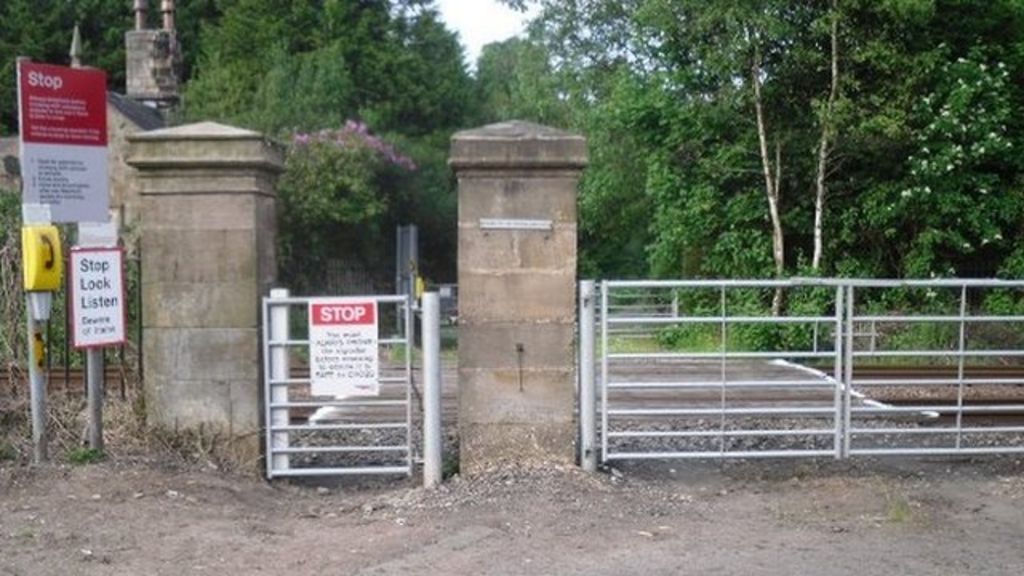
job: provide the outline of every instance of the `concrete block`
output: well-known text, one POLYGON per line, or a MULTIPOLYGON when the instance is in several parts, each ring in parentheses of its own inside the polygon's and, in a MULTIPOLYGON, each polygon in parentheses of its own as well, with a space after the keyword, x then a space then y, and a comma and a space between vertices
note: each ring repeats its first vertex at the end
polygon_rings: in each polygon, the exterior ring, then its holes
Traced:
POLYGON ((184 282, 207 283, 249 281, 255 284, 257 276, 256 264, 257 258, 256 234, 253 229, 197 230, 180 229, 176 230, 162 229, 152 230, 146 229, 141 238, 143 261, 143 280, 148 283, 167 282, 180 283, 184 282))
POLYGON ((519 230, 483 230, 474 222, 459 225, 459 270, 487 272, 511 269, 522 271, 536 270, 545 271, 566 269, 575 272, 577 266, 576 255, 576 228, 574 224, 555 224, 552 232, 519 230))
POLYGON ((259 325, 260 299, 252 279, 232 282, 146 282, 142 285, 143 323, 146 328, 255 328, 259 325))
POLYGON ((571 367, 540 369, 467 369, 459 367, 459 420, 470 423, 513 424, 532 425, 542 423, 571 423, 574 417, 575 373, 571 367))
POLYGON ((144 177, 183 176, 195 174, 203 180, 216 176, 249 175, 253 176, 278 174, 284 169, 284 150, 282 146, 270 141, 258 132, 212 122, 195 123, 130 135, 131 149, 128 163, 142 171, 144 177), (206 174, 197 173, 204 170, 212 171, 206 174))
POLYGON ((260 196, 275 196, 274 186, 275 180, 262 174, 230 167, 224 168, 209 168, 175 167, 161 170, 157 172, 143 172, 139 184, 141 196, 202 196, 206 195, 225 196, 255 195, 260 196))
POLYGON ((176 195, 164 197, 146 196, 144 203, 146 232, 152 232, 166 230, 186 230, 193 231, 210 230, 214 231, 237 230, 251 230, 259 224, 256 218, 256 197, 252 195, 200 195, 176 195))
POLYGON ((557 223, 575 223, 577 218, 577 197, 578 173, 569 173, 559 176, 532 175, 528 172, 520 172, 503 177, 479 175, 459 178, 459 222, 473 222, 483 218, 493 218, 550 219, 557 223))
POLYGON ((460 475, 471 477, 493 468, 505 466, 540 466, 552 464, 570 465, 574 462, 575 450, 575 430, 571 424, 544 424, 530 425, 472 423, 460 422, 459 428, 460 448, 460 475))
MULTIPOLYGON (((494 322, 547 322, 565 323, 575 321, 575 269, 564 269, 547 272, 530 271, 523 273, 514 270, 490 273, 475 273, 459 268, 459 306, 460 322, 471 324, 494 322)), ((494 259, 501 260, 503 255, 496 254, 494 259)))
POLYGON ((459 367, 469 369, 488 368, 496 370, 516 370, 521 364, 525 370, 544 369, 564 370, 566 366, 572 366, 575 358, 574 338, 575 326, 572 322, 552 323, 539 324, 510 323, 464 324, 460 325, 458 333, 459 367), (517 351, 517 344, 522 344, 523 350, 521 356, 517 351))
MULTIPOLYGON (((204 329, 199 328, 149 328, 144 335, 145 378, 165 378, 172 381, 207 380, 229 381, 233 380, 258 381, 261 373, 259 361, 259 334, 257 328, 204 329)), ((188 400, 182 395, 181 400, 188 400)))
POLYGON ((588 161, 586 141, 582 136, 550 127, 517 120, 512 120, 458 132, 453 136, 449 164, 459 172, 477 169, 496 169, 523 168, 537 171, 554 168, 582 169, 588 161))

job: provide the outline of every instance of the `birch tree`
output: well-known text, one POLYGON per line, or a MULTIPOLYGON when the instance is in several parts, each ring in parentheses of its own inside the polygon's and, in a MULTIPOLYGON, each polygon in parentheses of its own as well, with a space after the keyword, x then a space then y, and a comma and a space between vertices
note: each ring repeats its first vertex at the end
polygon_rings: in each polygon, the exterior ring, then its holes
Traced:
POLYGON ((830 153, 837 139, 834 115, 839 89, 839 70, 838 25, 839 17, 837 0, 831 0, 829 17, 830 61, 830 81, 828 95, 824 110, 821 115, 821 133, 817 153, 817 164, 815 182, 813 245, 811 268, 816 273, 820 272, 823 250, 823 224, 826 195, 826 182, 830 153))

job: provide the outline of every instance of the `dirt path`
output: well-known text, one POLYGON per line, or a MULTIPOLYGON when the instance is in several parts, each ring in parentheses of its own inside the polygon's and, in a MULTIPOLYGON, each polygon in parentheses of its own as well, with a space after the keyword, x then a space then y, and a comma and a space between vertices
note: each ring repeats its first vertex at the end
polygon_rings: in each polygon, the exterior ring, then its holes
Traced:
POLYGON ((882 464, 860 466, 795 462, 722 465, 631 467, 618 476, 587 477, 572 469, 493 474, 481 480, 449 482, 441 491, 426 492, 405 481, 373 485, 300 486, 266 483, 209 471, 183 470, 148 464, 105 464, 74 468, 0 469, 0 575, 360 574, 375 575, 422 574, 1019 574, 1024 572, 1024 473, 1019 460, 988 460, 984 464, 928 462, 898 467, 882 464))

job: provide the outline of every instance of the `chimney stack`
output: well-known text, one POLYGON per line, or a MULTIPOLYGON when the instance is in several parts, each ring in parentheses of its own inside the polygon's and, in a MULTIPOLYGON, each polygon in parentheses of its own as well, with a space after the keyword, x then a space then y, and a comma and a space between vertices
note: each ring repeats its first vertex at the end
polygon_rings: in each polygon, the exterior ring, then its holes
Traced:
POLYGON ((148 7, 148 0, 134 0, 134 7, 133 7, 135 18, 135 31, 140 31, 146 29, 146 22, 148 7))
POLYGON ((174 0, 162 0, 161 5, 161 10, 163 17, 163 30, 168 31, 175 31, 175 4, 174 0))
POLYGON ((148 9, 148 0, 134 0, 135 30, 126 33, 126 96, 149 106, 163 110, 173 108, 179 102, 179 80, 181 65, 181 52, 176 37, 174 26, 175 4, 174 0, 162 0, 160 8, 162 14, 163 28, 156 30, 146 29, 146 17, 148 9))

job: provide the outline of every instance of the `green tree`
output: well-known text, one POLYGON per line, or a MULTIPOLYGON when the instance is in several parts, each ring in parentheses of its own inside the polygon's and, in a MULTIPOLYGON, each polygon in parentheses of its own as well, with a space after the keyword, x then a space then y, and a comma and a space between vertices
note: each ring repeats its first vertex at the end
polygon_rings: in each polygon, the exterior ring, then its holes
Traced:
POLYGON ((609 255, 624 253, 640 237, 647 251, 646 273, 661 276, 713 274, 755 276, 803 273, 875 275, 990 274, 1024 258, 1009 253, 1020 237, 1020 166, 1011 151, 1022 143, 1022 92, 1012 89, 1020 76, 1023 5, 1013 0, 819 0, 804 3, 758 0, 707 3, 690 0, 545 0, 533 34, 549 51, 559 94, 566 95, 573 126, 590 136, 592 160, 581 198, 581 231, 601 229, 594 237, 582 233, 584 259, 599 274, 622 269, 609 255), (937 160, 984 146, 984 157, 963 157, 950 172, 934 172, 937 160), (969 127, 965 133, 950 134, 943 126, 954 119, 969 127), (992 147, 990 132, 999 136, 1010 148, 992 147), (613 217, 641 209, 646 217, 613 217), (1005 64, 1005 78, 998 75, 998 62, 1005 64), (612 126, 613 139, 600 133, 612 126))
POLYGON ((326 262, 342 247, 362 264, 370 264, 381 260, 390 261, 386 249, 391 230, 381 225, 382 219, 401 198, 401 187, 397 185, 405 173, 415 170, 416 164, 388 143, 370 132, 364 123, 349 121, 339 129, 295 134, 288 152, 286 170, 279 183, 280 215, 279 261, 282 276, 300 292, 317 288, 326 262))

